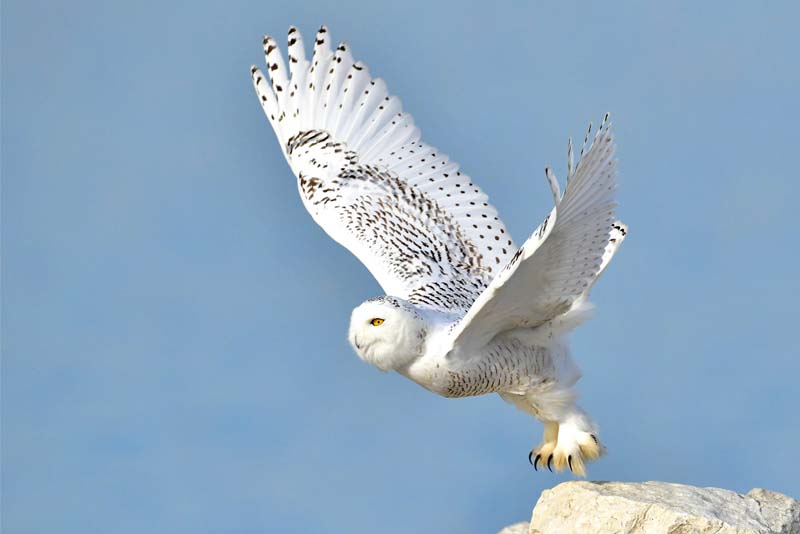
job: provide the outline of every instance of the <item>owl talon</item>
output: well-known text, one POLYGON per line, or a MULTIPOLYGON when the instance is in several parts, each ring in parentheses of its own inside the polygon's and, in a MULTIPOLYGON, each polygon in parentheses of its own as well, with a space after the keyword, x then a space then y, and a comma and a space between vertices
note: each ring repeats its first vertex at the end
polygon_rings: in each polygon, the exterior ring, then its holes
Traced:
POLYGON ((537 465, 539 461, 541 455, 537 454, 534 459, 533 455, 534 455, 535 450, 531 450, 528 457, 529 461, 529 463, 533 466, 536 471, 538 471, 538 469, 537 465))
POLYGON ((585 464, 600 457, 605 451, 596 434, 590 431, 585 431, 571 423, 546 423, 544 441, 529 453, 529 461, 537 472, 540 465, 552 472, 559 472, 568 468, 575 476, 586 476, 585 464))
MULTIPOLYGON (((558 424, 554 422, 546 423, 545 427, 544 440, 529 453, 529 460, 537 472, 540 462, 543 468, 546 465, 544 459, 550 457, 552 463, 552 453, 557 443, 558 424)), ((552 466, 547 467, 552 471, 552 466)))
POLYGON ((535 450, 531 450, 528 457, 529 461, 529 463, 533 466, 536 471, 538 471, 538 464, 541 459, 541 454, 537 454, 533 457, 535 450))

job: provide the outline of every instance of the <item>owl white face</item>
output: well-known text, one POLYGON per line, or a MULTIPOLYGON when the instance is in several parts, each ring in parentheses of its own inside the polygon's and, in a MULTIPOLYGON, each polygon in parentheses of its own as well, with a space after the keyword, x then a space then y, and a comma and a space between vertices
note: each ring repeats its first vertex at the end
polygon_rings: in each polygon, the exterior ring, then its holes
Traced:
POLYGON ((382 297, 364 302, 352 311, 348 340, 360 358, 384 371, 399 369, 421 356, 427 331, 424 321, 411 305, 404 301, 393 297, 382 297))

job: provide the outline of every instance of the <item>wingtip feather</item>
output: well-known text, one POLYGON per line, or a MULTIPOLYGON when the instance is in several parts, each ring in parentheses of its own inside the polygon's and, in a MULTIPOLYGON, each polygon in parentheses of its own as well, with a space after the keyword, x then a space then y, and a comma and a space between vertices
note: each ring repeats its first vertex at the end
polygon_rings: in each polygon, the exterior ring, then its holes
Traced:
POLYGON ((545 169, 545 174, 549 184, 554 201, 554 203, 557 207, 559 205, 561 198, 561 193, 559 184, 557 179, 550 167, 546 166, 545 169))

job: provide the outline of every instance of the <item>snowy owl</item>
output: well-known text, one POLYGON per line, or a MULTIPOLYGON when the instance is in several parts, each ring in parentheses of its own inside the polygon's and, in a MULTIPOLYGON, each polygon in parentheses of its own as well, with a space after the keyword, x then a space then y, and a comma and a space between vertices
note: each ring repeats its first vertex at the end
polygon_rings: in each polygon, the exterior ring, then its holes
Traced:
POLYGON ((264 37, 267 77, 254 65, 250 71, 257 96, 296 178, 304 207, 324 230, 365 264, 387 294, 360 304, 352 313, 348 338, 358 357, 384 371, 395 371, 433 392, 449 398, 494 393, 543 422, 544 438, 527 456, 535 468, 544 466, 585 476, 585 463, 604 453, 594 421, 577 404, 573 387, 581 375, 570 355, 566 335, 589 316, 588 293, 625 238, 627 228, 614 218, 616 178, 615 146, 607 114, 590 144, 588 131, 575 165, 571 140, 568 145, 567 181, 563 194, 552 170, 544 169, 556 205, 525 243, 518 249, 488 198, 454 161, 421 140, 419 129, 381 78, 372 78, 364 64, 354 60, 345 42, 331 50, 328 30, 323 26, 317 33, 310 61, 305 54, 302 36, 293 26, 288 30, 288 69, 274 38, 264 37))

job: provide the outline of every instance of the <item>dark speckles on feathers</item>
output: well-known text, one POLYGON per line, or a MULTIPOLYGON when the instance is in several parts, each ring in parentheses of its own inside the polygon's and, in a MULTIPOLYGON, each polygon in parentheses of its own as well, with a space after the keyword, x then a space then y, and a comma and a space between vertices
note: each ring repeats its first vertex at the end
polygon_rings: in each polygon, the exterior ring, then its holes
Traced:
POLYGON ((334 141, 326 131, 313 130, 298 133, 287 142, 287 154, 292 158, 313 148, 315 157, 303 156, 310 163, 322 168, 319 161, 328 160, 336 154, 343 154, 342 167, 333 181, 325 172, 314 178, 300 174, 300 192, 316 209, 332 210, 357 240, 368 247, 374 255, 380 258, 384 269, 409 286, 409 302, 452 310, 466 310, 488 284, 491 267, 483 265, 475 246, 448 213, 426 194, 394 174, 378 167, 359 163, 356 155, 334 141))
POLYGON ((467 397, 518 388, 529 383, 531 377, 540 377, 543 382, 550 380, 556 375, 556 369, 548 348, 527 345, 513 338, 499 335, 494 342, 488 345, 474 364, 468 367, 447 372, 448 384, 443 394, 447 397, 467 397))
POLYGON ((414 121, 388 93, 384 84, 370 78, 363 63, 353 61, 344 42, 331 53, 326 27, 318 30, 310 62, 305 58, 300 34, 293 26, 288 33, 290 71, 285 73, 275 41, 266 37, 264 46, 273 93, 258 88, 265 81, 252 71, 266 114, 276 128, 298 179, 298 187, 310 212, 323 215, 330 225, 345 226, 349 235, 373 258, 376 275, 399 280, 406 287, 405 294, 421 303, 447 308, 466 309, 492 278, 492 270, 507 262, 514 250, 510 242, 502 248, 503 223, 479 231, 473 224, 496 220, 494 209, 486 201, 486 196, 443 154, 422 142, 414 132, 414 121), (351 119, 350 133, 363 132, 358 143, 339 132, 334 139, 330 124, 348 124, 351 119), (311 128, 298 132, 299 124, 307 124, 309 109, 314 110, 311 128), (372 138, 387 140, 385 152, 377 149, 372 138), (394 135, 408 140, 400 146, 389 144, 394 135), (341 115, 329 122, 332 109, 341 115), (359 147, 357 154, 347 142, 359 147), (316 102, 306 100, 309 92, 316 102), (321 124, 327 124, 329 131, 322 130, 321 124))

